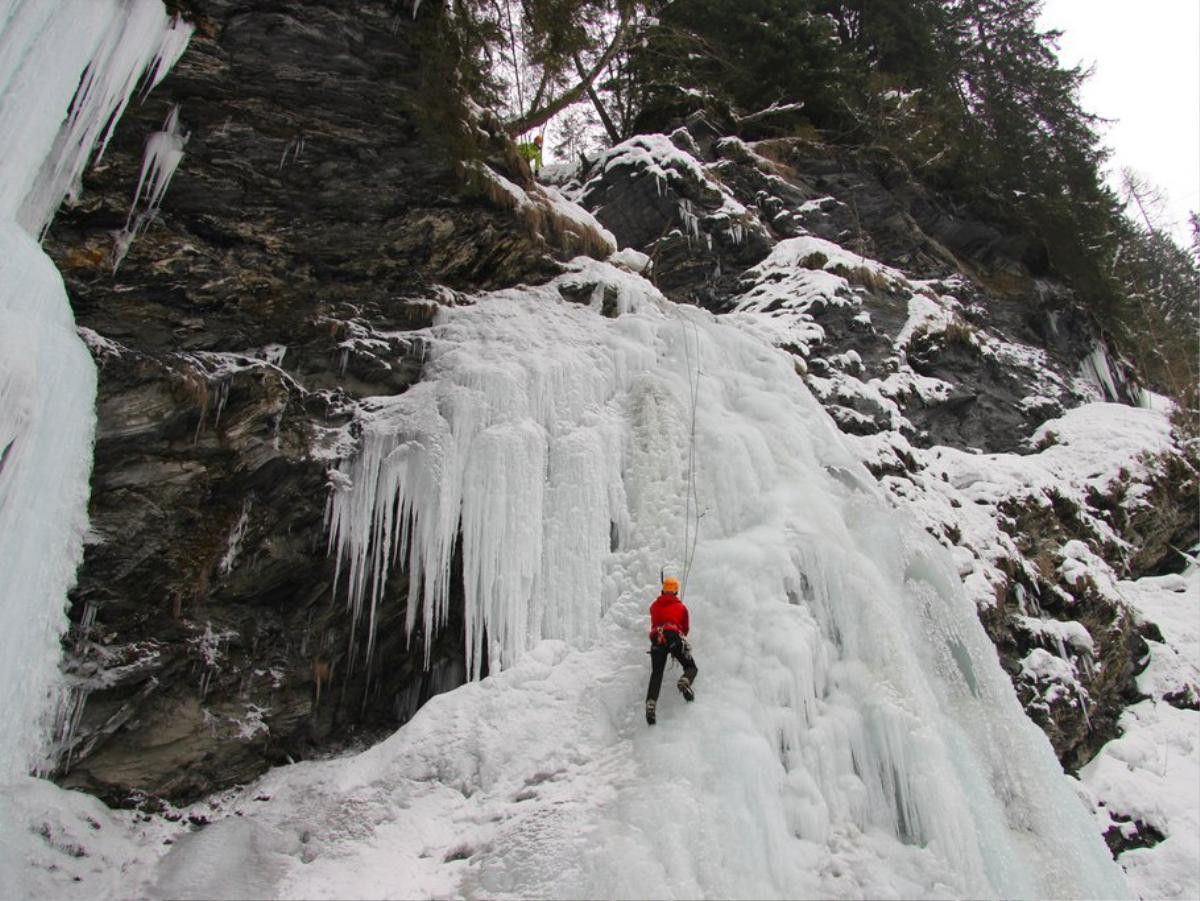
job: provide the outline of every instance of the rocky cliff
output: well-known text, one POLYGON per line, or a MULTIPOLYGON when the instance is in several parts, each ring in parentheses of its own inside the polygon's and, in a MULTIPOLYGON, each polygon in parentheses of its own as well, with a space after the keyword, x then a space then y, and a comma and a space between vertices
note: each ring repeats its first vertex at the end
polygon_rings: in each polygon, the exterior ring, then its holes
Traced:
POLYGON ((338 445, 355 399, 401 392, 420 375, 422 344, 405 333, 429 322, 438 302, 453 302, 453 288, 511 284, 546 270, 548 245, 512 212, 490 202, 461 176, 458 130, 442 123, 458 102, 443 79, 436 21, 389 2, 203 2, 180 4, 197 29, 184 57, 162 87, 123 119, 102 165, 88 175, 80 203, 60 213, 46 242, 67 280, 81 332, 95 353, 100 375, 90 541, 75 593, 68 668, 75 690, 66 728, 64 780, 118 801, 138 794, 188 799, 367 730, 401 723, 431 694, 462 682, 461 643, 452 626, 439 638, 430 668, 406 654, 401 605, 386 608, 378 653, 389 664, 369 687, 351 649, 353 624, 336 590, 324 526, 327 467, 349 448, 338 445), (161 210, 127 248, 122 245, 146 144, 174 108, 178 109, 184 154, 161 210))
MULTIPOLYGON (((102 166, 88 175, 80 203, 60 213, 47 240, 71 292, 79 325, 99 364, 98 435, 91 504, 92 536, 74 595, 67 669, 74 687, 60 778, 113 801, 186 800, 251 777, 271 765, 373 737, 405 720, 430 696, 464 681, 461 623, 450 617, 425 668, 419 635, 404 635, 404 572, 388 583, 371 669, 326 548, 325 508, 332 462, 354 451, 354 411, 374 397, 403 391, 421 376, 422 326, 472 290, 543 280, 578 251, 607 256, 610 240, 648 255, 655 282, 669 297, 727 315, 750 309, 773 314, 774 336, 891 493, 934 492, 946 476, 923 455, 938 449, 1035 453, 1043 422, 1088 400, 1134 401, 1138 391, 1106 355, 1101 333, 1038 252, 935 196, 888 156, 794 140, 742 141, 733 124, 695 117, 630 141, 556 181, 612 234, 568 212, 555 189, 535 187, 509 142, 457 98, 438 8, 383 1, 188 0, 177 5, 198 29, 172 76, 122 121, 102 166), (157 215, 126 248, 124 237, 147 137, 159 130, 176 106, 185 152, 157 215)), ((1082 538, 1125 576, 1168 570, 1174 547, 1195 543, 1195 468, 1174 457, 1134 493, 1156 503, 1126 506, 1127 484, 1100 485, 1091 495, 1000 497, 987 510, 998 536, 988 545, 955 526, 952 496, 934 534, 963 554, 964 578, 975 573, 982 617, 1025 700, 1069 767, 1079 766, 1112 734, 1145 647, 1137 623, 1101 591, 1060 578, 1062 548, 1082 538), (1029 619, 1081 622, 1095 645, 1073 653, 1091 704, 1040 690, 1020 664, 1046 637, 1029 619)))

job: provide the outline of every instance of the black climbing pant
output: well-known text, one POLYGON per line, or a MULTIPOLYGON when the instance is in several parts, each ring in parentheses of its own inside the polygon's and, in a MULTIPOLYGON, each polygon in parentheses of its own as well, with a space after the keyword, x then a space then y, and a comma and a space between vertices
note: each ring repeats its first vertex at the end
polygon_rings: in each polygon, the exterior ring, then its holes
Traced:
POLYGON ((657 701, 659 694, 668 655, 673 656, 681 665, 690 683, 694 683, 698 670, 692 657, 679 633, 674 631, 665 631, 663 634, 666 640, 665 644, 652 643, 650 652, 652 668, 646 699, 657 701))

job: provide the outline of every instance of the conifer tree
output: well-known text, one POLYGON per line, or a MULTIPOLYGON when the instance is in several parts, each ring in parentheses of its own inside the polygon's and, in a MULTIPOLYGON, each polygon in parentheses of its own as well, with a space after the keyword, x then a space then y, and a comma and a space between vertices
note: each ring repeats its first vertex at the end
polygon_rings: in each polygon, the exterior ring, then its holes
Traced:
POLYGON ((1014 235, 1030 247, 1024 261, 1035 274, 1064 276, 1128 351, 1143 355, 1148 379, 1160 389, 1177 393, 1197 379, 1194 347, 1177 336, 1196 334, 1196 262, 1154 229, 1126 220, 1118 196, 1104 184, 1101 172, 1107 154, 1096 133, 1101 121, 1080 106, 1079 89, 1088 72, 1060 66, 1055 52, 1058 33, 1038 30, 1039 0, 643 0, 452 0, 477 47, 480 92, 492 88, 515 135, 579 103, 591 104, 592 112, 572 114, 601 124, 610 143, 640 131, 665 131, 703 108, 752 137, 793 134, 835 145, 870 146, 888 153, 917 178, 1014 235))

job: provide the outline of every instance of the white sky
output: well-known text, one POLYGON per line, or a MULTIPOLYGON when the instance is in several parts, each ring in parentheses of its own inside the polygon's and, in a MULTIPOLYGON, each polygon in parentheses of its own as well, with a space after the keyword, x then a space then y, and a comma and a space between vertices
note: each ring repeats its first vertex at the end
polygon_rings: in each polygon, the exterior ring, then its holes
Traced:
POLYGON ((1114 121, 1103 134, 1105 144, 1115 151, 1109 164, 1112 176, 1123 166, 1130 166, 1166 192, 1172 233, 1185 247, 1191 244, 1185 217, 1190 209, 1200 211, 1200 1, 1190 0, 1045 0, 1041 26, 1065 31, 1060 43, 1060 61, 1065 65, 1094 65, 1094 72, 1082 89, 1083 108, 1114 121))

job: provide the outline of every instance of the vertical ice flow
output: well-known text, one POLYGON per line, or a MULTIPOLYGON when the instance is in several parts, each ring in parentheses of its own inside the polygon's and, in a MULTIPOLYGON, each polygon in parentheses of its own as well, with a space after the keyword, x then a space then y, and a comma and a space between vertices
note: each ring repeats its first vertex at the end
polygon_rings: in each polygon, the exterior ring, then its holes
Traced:
POLYGON ((78 338, 62 279, 36 242, 65 195, 74 190, 91 154, 102 149, 141 78, 147 90, 163 76, 185 47, 192 28, 168 17, 160 0, 0 0, 0 253, 0 668, 0 706, 9 722, 0 743, 0 783, 13 779, 45 762, 46 719, 52 705, 60 637, 66 624, 65 598, 81 554, 91 460, 95 371, 89 352, 78 338))
MULTIPOLYGON (((633 807, 615 811, 620 827, 597 826, 583 868, 596 874, 596 885, 533 883, 530 892, 611 893, 614 868, 640 874, 640 891, 668 891, 653 881, 669 858, 709 893, 769 897, 840 891, 812 850, 862 862, 848 893, 894 884, 905 871, 919 895, 1119 897, 1126 894, 1120 874, 1042 734, 1025 716, 944 550, 889 506, 781 352, 695 309, 673 307, 641 278, 601 264, 579 262, 563 279, 608 282, 624 299, 616 319, 561 300, 554 284, 485 295, 472 306, 445 310, 432 330, 426 380, 397 398, 377 399, 364 424, 362 455, 345 463, 329 508, 331 538, 353 606, 370 615, 397 557, 409 568, 409 629, 422 628, 426 644, 447 615, 455 541, 461 541, 463 600, 471 671, 477 675, 486 632, 490 665, 509 666, 542 638, 560 638, 579 648, 619 633, 629 649, 611 648, 614 667, 641 661, 645 602, 652 597, 661 562, 681 560, 685 526, 692 395, 688 381, 698 373, 696 444, 701 530, 690 586, 706 702, 686 754, 672 757, 669 772, 704 790, 674 803, 697 843, 690 853, 676 850, 660 810, 643 823, 633 807), (646 835, 645 862, 622 836, 646 835)), ((542 862, 529 859, 519 871, 541 872, 542 862)))
POLYGON ((65 598, 81 554, 91 460, 95 371, 88 350, 77 337, 60 275, 32 237, 14 223, 0 220, 0 667, 0 706, 9 722, 0 749, 0 782, 16 777, 41 761, 48 697, 57 674, 58 640, 66 624, 65 598))

